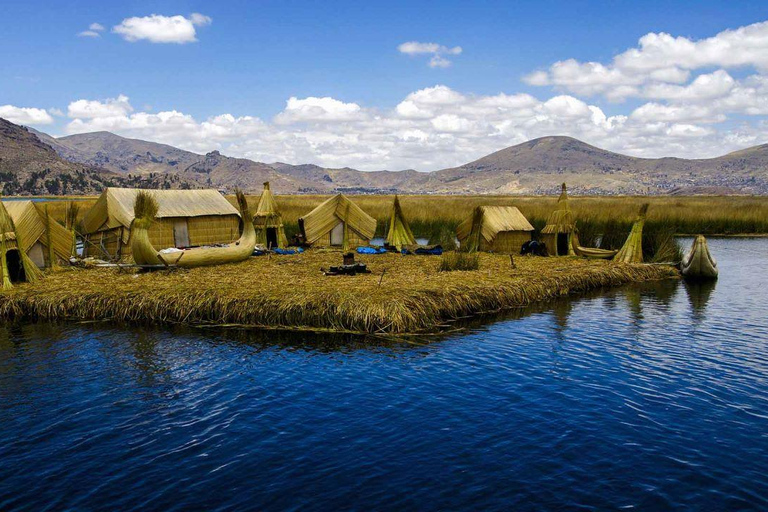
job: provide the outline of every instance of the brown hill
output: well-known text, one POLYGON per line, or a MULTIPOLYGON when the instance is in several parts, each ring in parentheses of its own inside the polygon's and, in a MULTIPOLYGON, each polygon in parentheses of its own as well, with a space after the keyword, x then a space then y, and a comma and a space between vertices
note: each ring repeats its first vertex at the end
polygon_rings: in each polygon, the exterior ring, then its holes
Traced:
POLYGON ((58 153, 69 160, 101 166, 117 172, 138 174, 159 173, 179 176, 184 182, 230 190, 236 186, 250 192, 260 191, 262 181, 270 180, 278 193, 336 193, 499 194, 547 194, 555 192, 564 180, 576 194, 659 194, 709 190, 730 193, 768 194, 768 144, 739 151, 717 158, 696 160, 675 158, 648 159, 632 157, 604 150, 570 137, 556 136, 539 138, 501 150, 461 166, 428 173, 411 170, 364 172, 349 168, 330 169, 311 164, 295 165, 279 162, 268 164, 224 156, 217 151, 201 155, 160 144, 121 137, 104 131, 48 139, 58 153))
POLYGON ((84 194, 97 192, 105 186, 110 185, 117 176, 108 171, 80 163, 72 163, 61 158, 52 148, 26 129, 0 118, 0 181, 3 195, 56 194, 84 194))
POLYGON ((693 187, 735 191, 743 193, 768 193, 768 175, 765 168, 768 163, 768 145, 758 146, 712 159, 693 159, 669 158, 649 159, 632 157, 600 149, 570 137, 543 137, 504 149, 462 166, 436 172, 440 182, 455 190, 470 193, 490 193, 495 190, 501 193, 552 193, 564 180, 574 192, 600 194, 663 194, 675 189, 693 187))

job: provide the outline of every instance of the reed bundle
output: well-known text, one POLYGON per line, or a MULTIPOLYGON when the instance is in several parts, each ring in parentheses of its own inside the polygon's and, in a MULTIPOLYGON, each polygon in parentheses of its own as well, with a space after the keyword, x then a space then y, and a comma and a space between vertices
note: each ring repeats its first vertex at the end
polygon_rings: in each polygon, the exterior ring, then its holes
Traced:
POLYGON ((107 320, 113 322, 212 324, 234 324, 271 327, 322 329, 362 332, 406 333, 436 330, 448 320, 473 314, 523 306, 576 292, 630 282, 662 279, 678 275, 673 268, 661 265, 634 265, 570 258, 517 258, 517 268, 511 269, 507 255, 479 254, 480 270, 461 272, 439 272, 440 258, 392 255, 358 256, 374 273, 352 276, 324 277, 318 269, 340 263, 341 253, 309 251, 301 255, 252 258, 239 263, 220 266, 134 274, 110 268, 67 269, 49 276, 44 283, 23 284, 0 295, 0 319, 107 320))

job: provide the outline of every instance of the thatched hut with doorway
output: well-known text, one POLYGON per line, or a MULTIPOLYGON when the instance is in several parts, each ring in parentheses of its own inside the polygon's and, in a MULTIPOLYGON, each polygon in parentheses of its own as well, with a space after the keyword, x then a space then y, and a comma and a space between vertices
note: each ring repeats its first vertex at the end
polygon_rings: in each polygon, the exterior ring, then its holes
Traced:
POLYGON ((519 253, 523 244, 531 239, 533 227, 518 208, 510 206, 477 206, 472 215, 458 226, 456 233, 462 249, 514 254, 519 253))
POLYGON ((27 234, 23 229, 17 229, 10 214, 6 208, 4 203, 0 201, 0 271, 2 282, 2 290, 12 289, 12 283, 21 282, 33 282, 41 276, 41 272, 23 248, 30 245, 26 242, 27 234))
MULTIPOLYGON (((146 190, 158 203, 157 217, 148 231, 151 245, 159 250, 172 247, 182 248, 228 243, 239 238, 241 217, 236 208, 216 189, 200 190, 146 190)), ((134 202, 141 189, 107 188, 83 218, 84 255, 105 259, 118 260, 131 256, 131 226, 134 220, 134 202)))
POLYGON ((366 213, 343 194, 339 194, 323 202, 309 213, 299 219, 299 228, 306 243, 313 246, 328 247, 340 247, 346 250, 353 245, 367 245, 374 236, 376 228, 376 220, 366 213))
POLYGON ((552 212, 548 218, 547 223, 541 233, 541 241, 545 243, 550 255, 557 256, 574 255, 572 236, 575 236, 576 228, 574 218, 569 203, 566 184, 563 182, 561 193, 558 199, 556 210, 552 212))
POLYGON ((253 222, 256 233, 257 240, 257 244, 263 245, 268 248, 286 248, 287 242, 282 217, 279 211, 274 197, 270 189, 270 183, 265 181, 263 191, 259 201, 257 209, 253 216, 253 222))
POLYGON ((48 215, 46 205, 27 200, 5 200, 2 204, 12 220, 16 230, 24 233, 20 248, 24 251, 33 263, 39 268, 50 267, 60 263, 69 263, 69 258, 73 255, 74 241, 73 233, 48 215))

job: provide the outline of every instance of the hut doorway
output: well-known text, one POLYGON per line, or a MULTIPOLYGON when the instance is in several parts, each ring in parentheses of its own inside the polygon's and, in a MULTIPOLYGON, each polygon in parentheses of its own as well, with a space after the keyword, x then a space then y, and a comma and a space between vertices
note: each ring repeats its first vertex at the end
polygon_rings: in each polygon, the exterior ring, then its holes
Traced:
POLYGON ((568 233, 558 233, 556 243, 556 254, 559 256, 568 255, 568 233))
POLYGON ((330 244, 333 246, 339 246, 343 245, 344 239, 344 223, 340 222, 331 230, 330 235, 330 244))
POLYGON ((15 249, 6 251, 6 262, 10 278, 12 283, 24 282, 26 279, 24 268, 21 262, 21 257, 19 251, 15 249))
POLYGON ((174 243, 177 248, 182 248, 189 247, 190 244, 187 219, 178 219, 174 221, 174 243))
POLYGON ((277 228, 266 228, 266 237, 267 247, 271 249, 272 248, 278 247, 277 228))

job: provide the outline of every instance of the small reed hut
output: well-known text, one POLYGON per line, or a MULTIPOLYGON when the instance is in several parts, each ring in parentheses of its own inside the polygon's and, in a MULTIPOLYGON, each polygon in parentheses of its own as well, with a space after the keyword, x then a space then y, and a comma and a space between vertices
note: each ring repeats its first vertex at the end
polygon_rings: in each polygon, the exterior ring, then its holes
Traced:
POLYGON ((387 246, 395 247, 397 251, 401 251, 403 247, 412 246, 416 245, 416 240, 403 214, 397 194, 394 199, 392 211, 390 218, 387 236, 385 241, 387 246))
POLYGON ((278 209, 277 204, 271 192, 269 182, 264 182, 264 189, 259 201, 257 209, 253 217, 253 222, 256 232, 257 244, 263 245, 268 248, 284 248, 288 245, 281 214, 278 209))
MULTIPOLYGON (((232 242, 240 236, 240 215, 235 207, 215 189, 201 190, 145 190, 157 201, 158 209, 156 220, 148 230, 151 244, 158 249, 173 247, 181 248, 232 242)), ((105 259, 119 260, 131 255, 131 226, 134 220, 134 204, 140 189, 107 188, 83 218, 84 255, 105 259)))
POLYGON ((61 225, 48 214, 46 205, 27 200, 3 201, 3 205, 10 216, 17 231, 23 232, 23 242, 20 247, 37 267, 42 268, 51 267, 61 262, 69 263, 69 258, 73 255, 74 239, 73 232, 61 225))
POLYGON ((377 224, 375 219, 367 214, 343 194, 339 194, 322 203, 309 213, 298 220, 299 227, 306 243, 315 246, 340 247, 346 250, 355 245, 367 245, 374 236, 377 224))
POLYGON ((563 183, 561 193, 558 200, 556 210, 551 213, 544 228, 541 233, 541 241, 545 243, 550 255, 556 256, 575 255, 572 238, 576 231, 575 221, 571 210, 570 209, 566 185, 567 184, 563 183))
POLYGON ((12 289, 12 283, 23 282, 32 282, 40 278, 42 274, 36 265, 29 257, 26 251, 21 248, 30 246, 26 241, 24 227, 18 229, 4 203, 0 201, 0 272, 2 276, 2 290, 12 289))
POLYGON ((627 239, 622 247, 614 257, 614 261, 626 263, 643 263, 642 238, 643 230, 647 215, 649 204, 645 202, 641 207, 632 227, 627 239))
POLYGON ((457 236, 462 248, 471 251, 488 251, 502 253, 515 254, 519 253, 523 244, 530 240, 534 228, 519 210, 515 207, 493 206, 479 206, 474 209, 473 215, 460 224, 457 229, 457 236))

